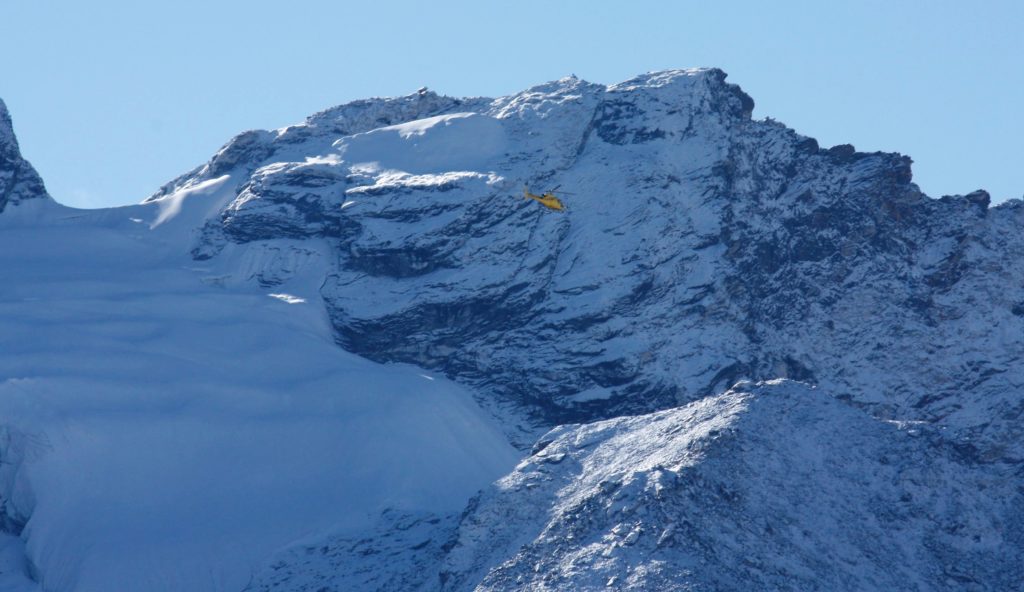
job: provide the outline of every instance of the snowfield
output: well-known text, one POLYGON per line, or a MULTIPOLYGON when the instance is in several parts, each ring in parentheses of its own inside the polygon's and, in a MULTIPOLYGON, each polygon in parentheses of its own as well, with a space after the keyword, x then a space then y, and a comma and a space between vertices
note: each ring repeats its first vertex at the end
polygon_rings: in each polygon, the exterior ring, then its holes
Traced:
POLYGON ((467 171, 491 169, 507 149, 504 129, 497 119, 473 113, 458 113, 427 118, 399 125, 384 127, 338 140, 334 145, 343 161, 354 167, 370 167, 383 170, 395 170, 417 175, 467 170, 467 171))
MULTIPOLYGON (((97 212, 76 211, 45 203, 32 205, 50 211, 0 217, 0 267, 6 275, 0 298, 0 429, 4 442, 0 490, 7 515, 25 522, 20 539, 4 537, 5 555, 22 545, 41 590, 240 591, 264 561, 295 542, 330 536, 360 536, 376 524, 382 513, 459 513, 471 495, 511 468, 519 456, 462 387, 413 367, 375 364, 336 347, 312 275, 294 280, 285 294, 250 288, 229 269, 196 265, 178 246, 176 221, 161 201, 148 205, 97 212), (153 229, 129 218, 161 221, 153 229)), ((179 203, 182 220, 206 203, 179 203)), ((20 578, 16 569, 0 576, 12 582, 20 578)))
POLYGON ((244 131, 203 164, 166 184, 140 205, 88 212, 58 206, 18 150, 8 114, 0 102, 0 546, 0 592, 317 592, 340 591, 414 592, 630 590, 1008 591, 1021 589, 1024 570, 1024 201, 990 206, 987 192, 931 199, 912 182, 910 157, 820 145, 773 120, 752 118, 753 100, 716 68, 651 72, 609 87, 568 77, 496 99, 443 97, 425 89, 404 97, 358 101, 323 111, 287 129, 244 131), (556 187, 569 208, 556 213, 521 197, 524 185, 538 192, 556 187))

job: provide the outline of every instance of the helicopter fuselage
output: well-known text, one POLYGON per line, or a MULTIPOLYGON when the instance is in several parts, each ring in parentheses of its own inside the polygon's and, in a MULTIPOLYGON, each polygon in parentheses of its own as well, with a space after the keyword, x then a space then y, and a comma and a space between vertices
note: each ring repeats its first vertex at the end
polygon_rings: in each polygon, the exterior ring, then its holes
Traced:
POLYGON ((524 197, 538 202, 550 209, 558 211, 565 211, 565 206, 552 192, 547 192, 540 195, 532 193, 527 190, 524 190, 524 197))

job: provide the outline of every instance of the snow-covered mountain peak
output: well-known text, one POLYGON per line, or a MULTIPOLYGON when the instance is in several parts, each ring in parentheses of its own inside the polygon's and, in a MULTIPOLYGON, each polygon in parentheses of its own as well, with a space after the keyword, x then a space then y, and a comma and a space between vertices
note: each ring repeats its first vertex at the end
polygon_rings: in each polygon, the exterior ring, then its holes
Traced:
POLYGON ((425 88, 405 96, 357 100, 322 111, 307 118, 305 122, 273 131, 251 131, 238 135, 215 154, 211 161, 168 183, 149 199, 155 199, 196 183, 218 177, 237 166, 250 173, 263 164, 329 152, 332 144, 340 138, 418 120, 456 112, 475 113, 509 121, 506 126, 517 128, 513 120, 525 122, 516 131, 537 141, 526 150, 583 149, 588 131, 596 130, 605 140, 635 142, 688 130, 692 117, 749 118, 754 102, 735 85, 725 83, 726 74, 718 68, 653 72, 610 86, 588 82, 573 75, 535 86, 515 94, 493 99, 484 97, 458 98, 441 95, 425 88), (639 120, 628 130, 617 129, 610 122, 624 117, 646 119, 650 125, 641 127, 639 120), (656 123, 666 117, 677 116, 677 126, 662 130, 656 123))
MULTIPOLYGON (((997 394, 947 408, 959 381, 934 383, 934 376, 957 376, 985 392, 1001 393, 1023 369, 1024 345, 1008 333, 1003 348, 957 336, 970 325, 1024 329, 1024 297, 1000 289, 986 268, 1013 279, 1024 274, 1019 257, 1005 255, 1024 251, 1016 208, 988 208, 984 193, 931 200, 913 183, 909 156, 858 152, 848 144, 825 149, 777 121, 751 119, 753 101, 718 68, 652 72, 609 87, 570 76, 497 99, 457 99, 423 91, 399 98, 358 101, 322 112, 296 127, 240 135, 205 165, 168 185, 177 191, 229 175, 224 187, 236 197, 204 224, 190 247, 196 259, 210 259, 225 251, 263 249, 280 239, 322 242, 334 253, 321 290, 341 345, 375 360, 415 363, 489 390, 484 403, 519 407, 532 417, 520 445, 551 424, 662 409, 720 391, 740 379, 794 378, 831 386, 878 413, 911 419, 942 418, 959 429, 987 431, 976 443, 997 447, 1009 437, 979 420, 979 407, 1021 406, 997 394), (560 214, 521 199, 524 184, 536 191, 559 186, 570 211, 560 214), (874 358, 872 347, 898 341, 903 352, 949 349, 958 355, 874 358), (980 297, 996 305, 983 309, 966 304, 980 297), (965 355, 978 364, 958 368, 965 355), (864 325, 866 315, 886 322, 864 325)), ((275 260, 254 276, 264 283, 285 282, 294 269, 275 260)))
POLYGON ((220 176, 234 170, 240 180, 263 165, 284 161, 302 161, 309 156, 319 156, 333 152, 331 147, 339 138, 456 111, 476 111, 491 99, 458 99, 440 95, 425 89, 401 97, 357 100, 310 115, 303 123, 275 130, 251 130, 235 136, 216 153, 210 161, 167 183, 146 200, 154 200, 220 176))
POLYGON ((50 200, 42 180, 30 163, 23 158, 13 129, 12 119, 5 103, 0 98, 0 212, 4 211, 8 206, 16 206, 26 200, 41 199, 50 200))
POLYGON ((330 129, 341 135, 358 133, 379 127, 407 122, 447 111, 463 103, 464 100, 438 94, 428 89, 424 88, 416 92, 398 97, 376 98, 357 100, 322 111, 307 118, 305 124, 330 129))
POLYGON ((585 95, 604 92, 606 86, 588 82, 575 76, 568 76, 560 79, 536 85, 514 94, 494 100, 491 108, 495 115, 499 117, 508 116, 518 108, 533 108, 546 100, 556 104, 567 100, 578 99, 585 95))
POLYGON ((750 118, 755 102, 737 85, 725 82, 727 75, 723 70, 716 68, 695 68, 693 69, 676 69, 650 72, 608 87, 608 92, 641 92, 656 96, 665 103, 676 104, 678 109, 685 105, 698 105, 712 103, 711 107, 717 110, 732 113, 741 117, 750 118))
POLYGON ((675 84, 692 84, 696 82, 702 82, 709 78, 713 81, 718 82, 724 81, 726 74, 718 68, 703 68, 685 68, 658 70, 637 75, 627 80, 609 85, 609 90, 632 90, 644 87, 660 87, 675 84))
MULTIPOLYGON (((451 98, 424 89, 403 97, 356 101, 318 113, 297 126, 238 134, 207 162, 162 187, 147 204, 50 218, 38 229, 0 215, 8 280, 1 327, 0 426, 0 575, 32 572, 46 590, 150 589, 149 578, 170 589, 377 590, 1011 589, 1021 578, 1024 519, 1020 468, 1024 454, 1024 201, 990 207, 985 191, 930 200, 912 181, 910 157, 819 145, 777 121, 752 119, 753 101, 717 69, 655 71, 609 87, 568 77, 501 98, 451 98), (507 437, 527 459, 465 507, 471 493, 515 463, 507 437), (554 192, 567 208, 559 212, 524 198, 523 189, 554 192), (53 444, 37 463, 21 453, 28 441, 53 444), (132 532, 165 532, 167 538, 136 545, 132 532), (128 488, 120 477, 91 483, 92 474, 139 476, 128 488), (67 363, 52 364, 54 342, 67 363)), ((15 149, 0 175, 23 170, 15 149)))

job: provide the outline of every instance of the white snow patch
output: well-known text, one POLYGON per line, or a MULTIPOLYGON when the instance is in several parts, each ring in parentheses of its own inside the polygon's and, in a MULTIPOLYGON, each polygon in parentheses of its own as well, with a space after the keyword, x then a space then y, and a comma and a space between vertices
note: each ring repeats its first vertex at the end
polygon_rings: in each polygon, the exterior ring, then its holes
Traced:
POLYGON ((609 389, 601 387, 594 387, 594 388, 583 390, 569 397, 568 400, 574 402, 584 402, 598 400, 605 400, 611 397, 614 393, 609 389))
POLYGON ((269 296, 282 301, 288 304, 298 304, 305 303, 306 299, 296 296, 290 294, 282 293, 272 293, 267 295, 269 296))
POLYGON ((218 192, 230 178, 229 174, 201 182, 193 186, 178 191, 154 201, 159 207, 159 213, 150 228, 155 228, 178 216, 185 201, 193 196, 212 195, 218 192))
POLYGON ((309 156, 305 157, 305 163, 312 165, 322 164, 331 165, 338 165, 342 163, 340 156, 336 154, 327 154, 329 155, 309 156))
POLYGON ((507 151, 507 138, 501 122, 494 118, 473 113, 457 113, 423 119, 399 125, 386 127, 340 139, 334 145, 345 162, 355 167, 383 170, 399 170, 414 174, 440 173, 450 171, 479 171, 493 169, 495 160, 507 151))

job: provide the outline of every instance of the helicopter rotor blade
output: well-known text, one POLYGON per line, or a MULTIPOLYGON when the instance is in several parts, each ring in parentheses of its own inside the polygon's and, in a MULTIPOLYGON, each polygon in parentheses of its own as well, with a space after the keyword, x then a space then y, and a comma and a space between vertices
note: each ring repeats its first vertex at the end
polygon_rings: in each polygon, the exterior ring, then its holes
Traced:
POLYGON ((553 192, 557 190, 561 187, 561 184, 560 184, 549 190, 549 192, 553 192))

